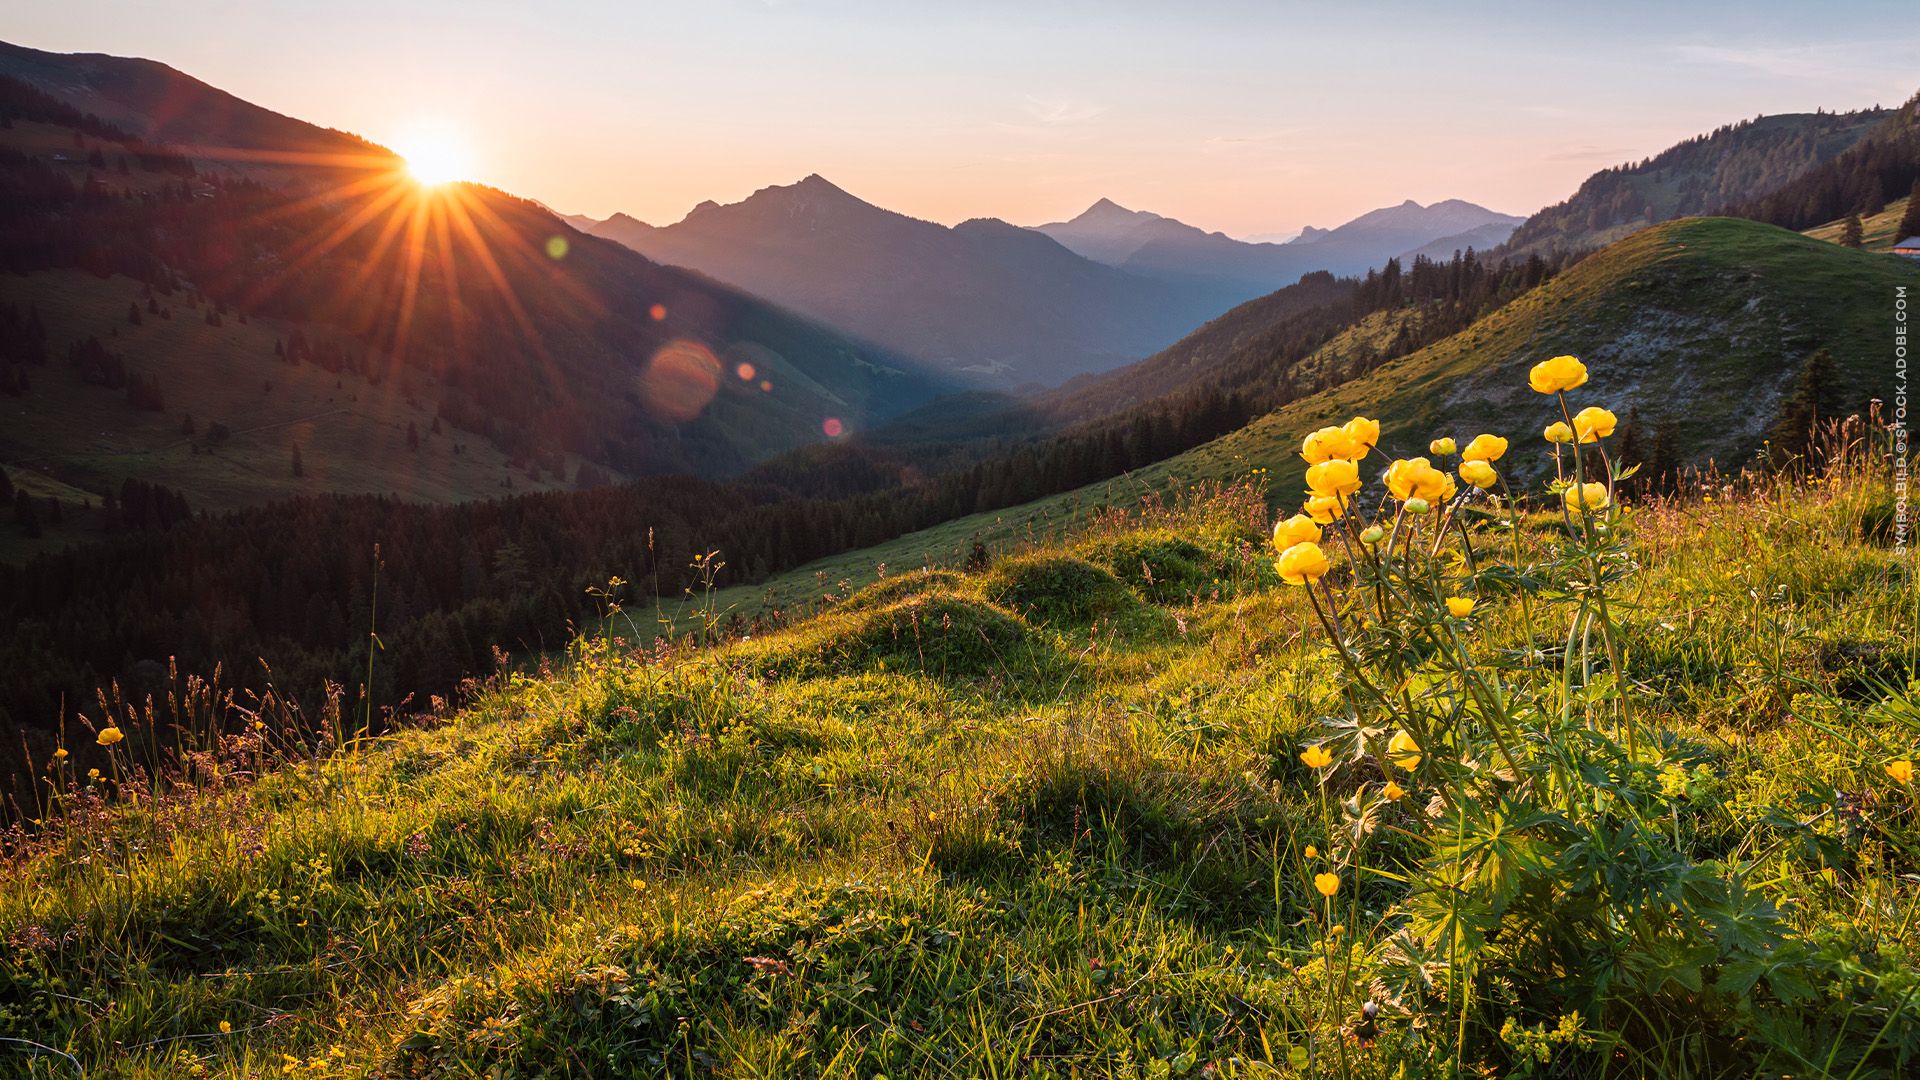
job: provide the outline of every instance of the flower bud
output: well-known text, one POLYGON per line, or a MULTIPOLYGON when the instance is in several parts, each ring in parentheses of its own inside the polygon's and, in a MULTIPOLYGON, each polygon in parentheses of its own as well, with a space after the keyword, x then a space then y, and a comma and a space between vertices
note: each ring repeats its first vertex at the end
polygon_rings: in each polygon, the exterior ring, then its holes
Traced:
POLYGON ((1404 504, 1405 509, 1409 514, 1423 515, 1429 512, 1431 508, 1427 500, 1420 498, 1410 498, 1404 504))

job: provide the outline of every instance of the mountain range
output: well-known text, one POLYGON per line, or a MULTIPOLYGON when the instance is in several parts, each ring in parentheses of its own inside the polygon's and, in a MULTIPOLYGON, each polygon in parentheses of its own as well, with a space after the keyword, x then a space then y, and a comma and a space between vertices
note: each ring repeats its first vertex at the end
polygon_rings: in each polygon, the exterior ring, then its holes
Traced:
POLYGON ((692 268, 780 302, 897 352, 990 387, 1055 382, 1148 356, 1226 309, 1320 271, 1355 274, 1416 248, 1491 247, 1521 220, 1454 199, 1425 208, 1413 202, 1372 212, 1332 230, 1311 229, 1288 244, 1248 243, 1103 199, 1072 221, 1022 229, 996 219, 975 219, 949 227, 888 211, 857 198, 816 174, 790 185, 767 187, 735 205, 703 202, 678 223, 657 227, 620 213, 601 220, 569 218, 576 227, 617 241, 658 261, 692 268))
POLYGON ((1412 200, 1375 210, 1330 230, 1310 227, 1287 243, 1246 242, 1150 212, 1128 209, 1103 198, 1074 219, 1035 227, 1074 251, 1096 262, 1164 279, 1209 282, 1243 300, 1267 293, 1316 270, 1345 275, 1362 273, 1398 256, 1408 262, 1415 253, 1434 258, 1449 258, 1454 250, 1472 247, 1482 250, 1498 245, 1524 220, 1453 198, 1424 207, 1412 200))
POLYGON ((1167 282, 1084 259, 1046 235, 995 219, 973 219, 950 227, 892 212, 857 198, 817 174, 791 184, 765 187, 737 204, 701 203, 678 223, 654 227, 623 214, 586 225, 591 233, 613 239, 661 263, 688 267, 763 296, 938 370, 992 386, 1058 382, 1077 373, 1107 369, 1150 354, 1231 305, 1232 299, 1206 283, 1167 282))

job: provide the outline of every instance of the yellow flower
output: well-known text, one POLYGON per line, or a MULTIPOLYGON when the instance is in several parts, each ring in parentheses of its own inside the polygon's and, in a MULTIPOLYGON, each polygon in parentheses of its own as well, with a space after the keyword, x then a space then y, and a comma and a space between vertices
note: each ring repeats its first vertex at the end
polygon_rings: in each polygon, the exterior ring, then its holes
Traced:
POLYGON ((1317 847, 1313 845, 1307 845, 1304 851, 1304 857, 1308 859, 1313 859, 1318 857, 1319 853, 1317 847))
POLYGON ((1340 884, 1340 880, 1337 874, 1329 873, 1316 874, 1314 881, 1314 887, 1323 896, 1330 899, 1337 893, 1340 884))
POLYGON ((99 768, 90 768, 88 772, 89 778, 96 781, 102 778, 99 768))
POLYGON ((1343 496, 1355 494, 1362 487, 1357 467, 1353 462, 1342 459, 1331 459, 1311 466, 1306 473, 1306 483, 1313 494, 1323 496, 1343 496))
POLYGON ((1591 406, 1580 411, 1574 418, 1574 427, 1580 443, 1593 443, 1614 433, 1617 423, 1616 415, 1605 409, 1591 406))
POLYGON ((629 880, 629 886, 633 891, 638 892, 645 891, 648 887, 647 883, 643 878, 635 877, 629 880))
POLYGON ((1551 394, 1578 388, 1588 381, 1588 371, 1581 361, 1571 355, 1561 355, 1537 364, 1530 371, 1529 384, 1532 389, 1540 393, 1551 394))
POLYGON ((1398 801, 1406 796, 1406 791, 1395 781, 1389 780, 1382 790, 1383 797, 1390 801, 1398 801))
POLYGON ((1568 510, 1575 513, 1585 513, 1606 509, 1610 504, 1610 496, 1605 483, 1590 482, 1583 485, 1573 485, 1564 492, 1563 501, 1568 510))
POLYGON ((1277 551, 1283 552, 1296 544, 1308 542, 1318 542, 1323 534, 1321 528, 1305 515, 1297 515, 1275 523, 1272 535, 1273 545, 1277 551))
POLYGON ((1330 562, 1318 544, 1313 542, 1302 542, 1289 547, 1275 562, 1275 569, 1287 584, 1305 585, 1317 580, 1326 574, 1330 568, 1330 562))
POLYGON ((1508 449, 1508 439, 1490 434, 1479 434, 1471 441, 1462 453, 1463 459, 1467 461, 1482 461, 1490 463, 1499 460, 1508 449))
POLYGON ((1432 466, 1425 457, 1418 457, 1410 459, 1395 460, 1383 476, 1387 486, 1394 497, 1403 501, 1411 499, 1423 499, 1430 502, 1444 497, 1447 477, 1432 466))
POLYGON ((1475 606, 1475 600, 1469 597, 1454 596, 1446 599, 1445 604, 1450 615, 1457 618, 1465 618, 1472 612, 1475 606))
POLYGON ((219 1025, 219 1030, 223 1033, 231 1033, 232 1029, 231 1021, 222 1020, 219 1025))
POLYGON ((1458 489, 1457 484, 1452 476, 1441 472, 1441 488, 1439 501, 1444 502, 1450 501, 1457 495, 1458 489))
POLYGON ((125 734, 116 726, 108 726, 97 733, 96 740, 99 746, 111 746, 123 740, 125 734))
POLYGON ((1446 456, 1456 453, 1457 447, 1455 440, 1449 437, 1432 440, 1429 447, 1431 453, 1436 456, 1446 456))
POLYGON ((1333 760, 1330 752, 1322 744, 1314 744, 1307 747, 1300 755, 1300 760, 1310 768, 1319 769, 1327 767, 1333 760))
POLYGON ((55 760, 65 760, 69 755, 68 751, 63 747, 55 749, 53 756, 55 760))
POLYGON ((1571 428, 1563 421, 1556 421, 1546 427, 1543 431, 1543 436, 1548 442, 1562 444, 1574 442, 1574 434, 1571 428))
POLYGON ((1903 785, 1910 783, 1914 774, 1914 763, 1910 760, 1903 759, 1888 763, 1885 767, 1886 774, 1896 782, 1903 785))
POLYGON ((1406 770, 1411 771, 1417 768, 1422 758, 1420 748, 1410 735, 1403 730, 1398 732, 1390 739, 1387 750, 1389 760, 1394 764, 1406 770))
POLYGON ((1334 425, 1316 430, 1304 438, 1300 456, 1310 465, 1337 459, 1350 459, 1356 456, 1354 444, 1345 429, 1334 425))
POLYGON ((1323 525, 1329 524, 1345 516, 1344 502, 1340 497, 1315 495, 1306 500, 1303 507, 1304 511, 1315 523, 1323 525))
POLYGON ((1380 437, 1380 423, 1376 420, 1355 415, 1343 428, 1351 441, 1356 459, 1363 456, 1377 445, 1380 437))
POLYGON ((1462 462, 1458 469, 1461 478, 1480 490, 1492 487, 1498 480, 1497 471, 1484 460, 1470 459, 1462 462))

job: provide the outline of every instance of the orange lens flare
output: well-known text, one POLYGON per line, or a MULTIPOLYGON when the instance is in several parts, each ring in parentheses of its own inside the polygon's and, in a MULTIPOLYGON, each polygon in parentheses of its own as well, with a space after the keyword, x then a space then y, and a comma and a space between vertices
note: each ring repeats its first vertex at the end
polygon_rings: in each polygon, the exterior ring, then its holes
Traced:
POLYGON ((697 342, 675 339, 656 352, 639 378, 639 393, 646 406, 658 415, 676 422, 686 422, 698 416, 718 392, 723 369, 721 363, 707 347, 697 342))

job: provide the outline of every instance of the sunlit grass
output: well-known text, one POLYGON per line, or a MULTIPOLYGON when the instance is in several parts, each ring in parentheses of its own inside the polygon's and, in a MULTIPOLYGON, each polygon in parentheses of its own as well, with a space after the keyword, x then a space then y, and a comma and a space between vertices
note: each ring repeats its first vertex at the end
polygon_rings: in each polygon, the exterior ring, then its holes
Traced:
MULTIPOLYGON (((1301 590, 1280 585, 1264 547, 1263 490, 1246 484, 1046 541, 1017 563, 920 579, 894 577, 819 619, 720 650, 651 650, 609 637, 586 642, 552 672, 500 676, 461 708, 416 728, 314 759, 270 732, 231 735, 202 761, 196 788, 146 787, 128 758, 118 801, 99 801, 109 784, 69 776, 50 828, 17 842, 0 875, 0 1059, 33 1075, 112 1075, 796 1075, 1323 1075, 1390 1076, 1428 1060, 1397 1010, 1368 1026, 1364 980, 1330 1001, 1328 959, 1366 970, 1399 925, 1418 819, 1390 817, 1366 849, 1371 873, 1342 875, 1340 934, 1331 938, 1313 875, 1337 844, 1315 775, 1298 757, 1344 700, 1346 681, 1301 590)), ((1667 827, 1690 858, 1737 859, 1799 940, 1865 959, 1854 986, 1807 1001, 1804 1016, 1841 1026, 1851 1059, 1799 1064, 1796 1075, 1847 1075, 1864 1050, 1897 1069, 1913 1032, 1885 1031, 1920 937, 1913 794, 1884 773, 1890 751, 1915 742, 1913 580, 1876 530, 1890 501, 1881 465, 1856 463, 1830 477, 1744 484, 1632 509, 1631 552, 1645 569, 1617 599, 1646 739, 1688 761, 1667 827)), ((1468 1032, 1466 1063, 1508 1075, 1538 1052, 1540 1075, 1749 1075, 1756 1059, 1704 1028, 1605 1051, 1496 996, 1468 1032)), ((1475 639, 1497 649, 1526 643, 1519 603, 1491 593, 1472 612, 1475 639)), ((1737 1013, 1737 1004, 1678 991, 1640 1006, 1707 1018, 1737 1013)), ((1520 523, 1526 551, 1545 551, 1560 519, 1539 514, 1520 523)))

